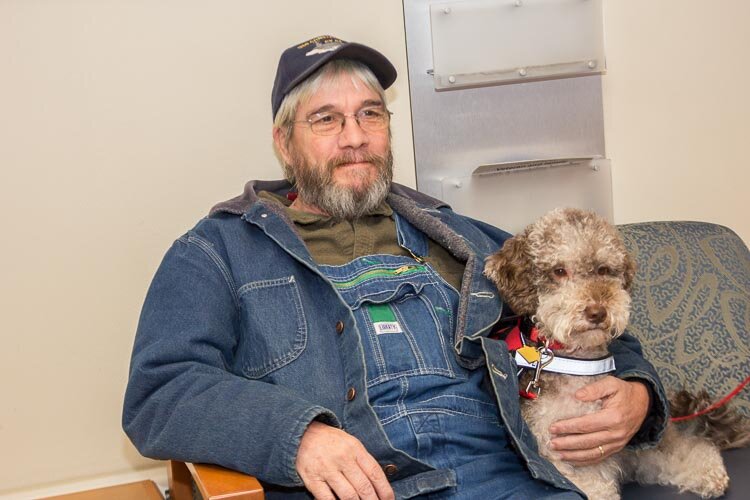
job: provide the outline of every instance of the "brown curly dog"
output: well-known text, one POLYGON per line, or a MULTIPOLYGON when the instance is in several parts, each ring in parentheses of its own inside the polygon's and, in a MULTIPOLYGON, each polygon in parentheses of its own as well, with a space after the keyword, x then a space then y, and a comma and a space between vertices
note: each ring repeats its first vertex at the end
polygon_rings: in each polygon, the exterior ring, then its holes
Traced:
MULTIPOLYGON (((628 322, 630 303, 629 291, 635 272, 635 266, 615 228, 594 213, 575 209, 558 209, 549 213, 506 242, 502 250, 487 260, 485 274, 496 283, 502 297, 515 313, 530 317, 540 336, 560 344, 554 352, 555 357, 594 360, 608 356, 608 343, 623 332, 628 322)), ((634 481, 674 485, 682 491, 690 490, 704 497, 715 497, 724 494, 729 481, 718 446, 709 440, 670 423, 659 445, 648 449, 626 448, 594 465, 574 466, 561 460, 550 447, 550 425, 559 420, 580 416, 599 410, 602 402, 582 402, 573 397, 576 390, 608 375, 574 375, 552 372, 545 368, 540 375, 541 391, 537 399, 523 399, 522 409, 525 420, 536 437, 541 453, 592 499, 619 499, 621 482, 634 481)), ((524 370, 520 384, 523 388, 534 374, 534 369, 524 370)), ((740 445, 735 438, 734 443, 724 443, 724 447, 740 445)))

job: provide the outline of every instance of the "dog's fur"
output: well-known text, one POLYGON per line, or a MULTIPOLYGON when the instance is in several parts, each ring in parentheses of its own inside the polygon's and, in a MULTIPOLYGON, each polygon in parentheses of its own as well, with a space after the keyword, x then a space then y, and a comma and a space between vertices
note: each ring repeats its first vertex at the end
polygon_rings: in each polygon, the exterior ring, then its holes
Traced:
MULTIPOLYGON (((563 344, 564 348, 555 352, 570 357, 593 359, 608 354, 608 343, 622 333, 628 322, 630 301, 629 289, 633 281, 635 266, 616 229, 594 213, 573 209, 559 209, 549 213, 506 242, 501 251, 487 259, 485 274, 497 284, 501 295, 515 313, 529 316, 538 328, 540 335, 563 344)), ((621 483, 631 481, 674 485, 682 491, 690 490, 704 497, 716 497, 724 493, 729 481, 719 449, 746 445, 750 440, 750 426, 735 414, 719 418, 698 432, 699 425, 669 424, 659 446, 641 450, 626 448, 594 465, 576 467, 562 461, 550 447, 550 426, 556 421, 593 412, 601 408, 601 402, 581 402, 573 396, 578 389, 605 376, 577 376, 541 372, 542 392, 537 400, 523 400, 522 411, 527 424, 536 437, 541 453, 592 499, 618 499, 621 483)), ((698 407, 708 405, 707 393, 698 399, 684 392, 675 400, 676 406, 688 413, 698 407)), ((525 370, 520 385, 525 388, 532 370, 525 370)))

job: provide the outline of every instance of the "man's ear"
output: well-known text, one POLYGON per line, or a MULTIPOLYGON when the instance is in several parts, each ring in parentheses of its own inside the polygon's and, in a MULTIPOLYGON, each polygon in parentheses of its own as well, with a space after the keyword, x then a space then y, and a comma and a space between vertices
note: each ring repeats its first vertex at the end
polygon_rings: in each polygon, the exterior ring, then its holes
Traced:
POLYGON ((287 147, 287 137, 288 131, 282 128, 278 127, 273 127, 273 132, 272 132, 275 148, 277 152, 284 164, 289 165, 291 164, 291 156, 287 147))

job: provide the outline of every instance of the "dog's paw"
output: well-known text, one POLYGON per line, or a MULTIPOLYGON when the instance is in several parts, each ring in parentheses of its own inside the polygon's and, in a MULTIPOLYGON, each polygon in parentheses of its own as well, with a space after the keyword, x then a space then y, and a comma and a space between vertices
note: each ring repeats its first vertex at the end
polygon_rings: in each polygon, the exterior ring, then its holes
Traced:
POLYGON ((729 483, 729 477, 724 467, 719 467, 705 473, 699 484, 688 488, 699 495, 703 498, 716 498, 722 496, 728 487, 729 483))

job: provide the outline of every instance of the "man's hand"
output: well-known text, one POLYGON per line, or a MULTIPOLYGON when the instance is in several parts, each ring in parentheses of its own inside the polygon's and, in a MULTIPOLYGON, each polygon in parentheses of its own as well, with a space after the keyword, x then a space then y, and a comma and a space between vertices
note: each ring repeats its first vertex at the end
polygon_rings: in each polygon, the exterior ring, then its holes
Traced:
POLYGON ((606 457, 619 451, 627 444, 643 423, 649 408, 649 391, 642 382, 621 380, 611 375, 582 388, 574 394, 580 401, 591 401, 602 400, 602 410, 584 416, 558 421, 549 428, 553 437, 551 444, 552 448, 559 453, 561 459, 574 465, 587 465, 597 463, 606 457))
POLYGON ((367 451, 358 439, 341 430, 313 420, 302 437, 296 461, 296 468, 306 487, 317 499, 378 499, 391 500, 395 498, 393 491, 383 471, 378 463, 367 451))

